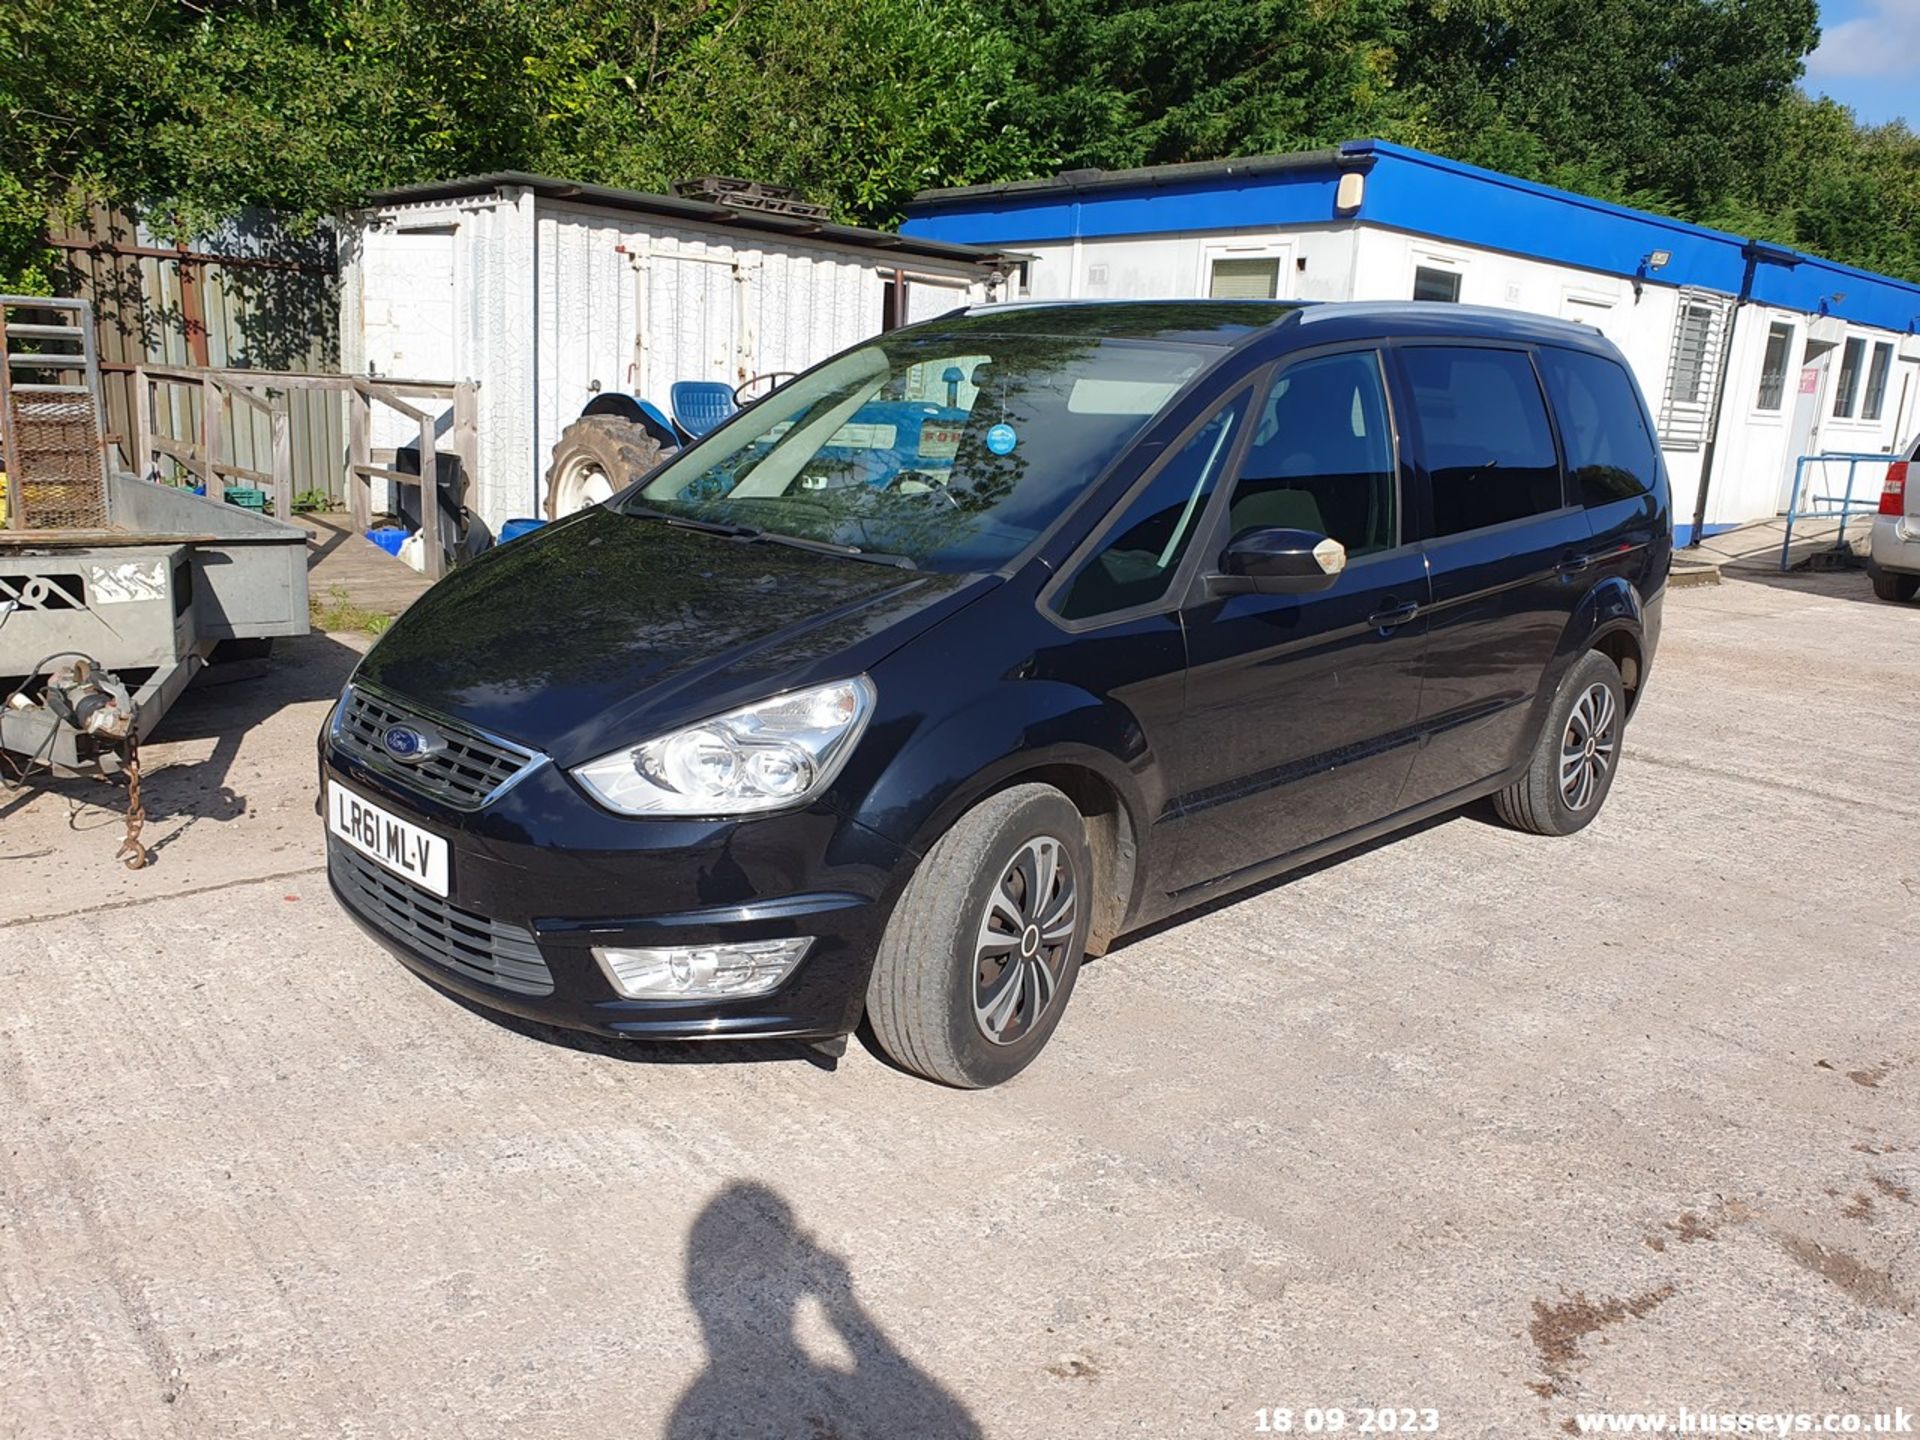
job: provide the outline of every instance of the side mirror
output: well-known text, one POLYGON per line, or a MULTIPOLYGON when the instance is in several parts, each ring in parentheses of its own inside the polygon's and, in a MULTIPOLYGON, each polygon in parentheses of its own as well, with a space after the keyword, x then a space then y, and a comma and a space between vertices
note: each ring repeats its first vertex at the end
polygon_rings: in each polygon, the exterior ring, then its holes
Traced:
POLYGON ((1347 557, 1343 544, 1317 532, 1287 528, 1264 528, 1246 531, 1234 538, 1219 557, 1218 573, 1207 577, 1212 593, 1304 594, 1327 590, 1345 568, 1347 557))

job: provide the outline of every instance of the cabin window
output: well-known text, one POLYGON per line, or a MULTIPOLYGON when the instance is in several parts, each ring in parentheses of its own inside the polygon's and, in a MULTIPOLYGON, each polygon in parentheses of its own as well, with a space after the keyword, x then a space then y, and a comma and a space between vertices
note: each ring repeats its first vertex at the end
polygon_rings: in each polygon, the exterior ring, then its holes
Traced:
POLYGON ((1210 274, 1209 297, 1215 299, 1246 300, 1269 300, 1279 298, 1279 258, 1263 258, 1220 258, 1212 261, 1210 274))
POLYGON ((1762 412, 1777 413, 1783 408, 1787 368, 1794 334, 1794 326, 1776 321, 1770 327, 1764 352, 1759 390, 1755 408, 1762 412))
POLYGON ((1457 303, 1461 292, 1461 274, 1457 271, 1428 266, 1418 266, 1415 271, 1412 297, 1415 301, 1457 303))

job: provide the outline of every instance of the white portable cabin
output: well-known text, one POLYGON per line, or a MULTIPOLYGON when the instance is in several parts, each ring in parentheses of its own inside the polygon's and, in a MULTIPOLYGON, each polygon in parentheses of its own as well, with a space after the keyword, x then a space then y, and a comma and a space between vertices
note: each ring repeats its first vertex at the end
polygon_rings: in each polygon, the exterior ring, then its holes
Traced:
MULTIPOLYGON (((508 518, 542 515, 544 473, 558 435, 597 394, 624 391, 666 408, 673 381, 710 380, 736 385, 761 374, 800 371, 886 328, 994 298, 1003 262, 985 249, 824 222, 814 218, 516 174, 493 174, 399 188, 374 195, 342 240, 342 363, 347 372, 418 380, 478 382, 476 463, 467 501, 496 534, 508 518)), ((372 445, 392 449, 414 441, 417 424, 376 408, 372 445)), ((435 421, 443 433, 451 424, 451 407, 435 421)))
MULTIPOLYGON (((1115 172, 1078 171, 1050 179, 927 192, 910 205, 903 231, 919 238, 987 245, 1031 256, 1013 267, 1012 299, 1240 298, 1457 301, 1563 317, 1597 327, 1625 352, 1653 411, 1671 478, 1676 531, 1683 544, 1693 530, 1713 395, 1724 392, 1705 521, 1708 533, 1785 510, 1800 456, 1821 452, 1886 454, 1920 427, 1920 286, 1374 140, 1319 151, 1115 172)), ((1873 509, 1884 471, 1862 465, 1854 494, 1873 509)), ((1846 484, 1845 465, 1802 487, 1836 494, 1846 484)))

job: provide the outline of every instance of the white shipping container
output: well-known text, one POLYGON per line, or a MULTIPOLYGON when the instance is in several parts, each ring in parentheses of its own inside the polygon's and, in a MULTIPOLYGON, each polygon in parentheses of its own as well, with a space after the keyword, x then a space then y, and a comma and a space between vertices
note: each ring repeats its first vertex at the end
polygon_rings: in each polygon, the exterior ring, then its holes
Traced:
MULTIPOLYGON (((912 321, 996 298, 1005 264, 993 251, 667 197, 512 175, 451 181, 378 194, 342 243, 342 368, 417 381, 477 381, 478 457, 467 502, 496 535, 505 519, 544 514, 544 474, 561 433, 596 395, 625 392, 668 409, 670 385, 688 379, 737 385, 762 374, 797 372, 886 328, 891 315, 912 321)), ((390 450, 415 440, 416 423, 376 405, 372 445, 390 450)), ((442 435, 453 423, 448 403, 435 418, 442 435)), ((375 507, 391 505, 385 487, 375 484, 375 507)))

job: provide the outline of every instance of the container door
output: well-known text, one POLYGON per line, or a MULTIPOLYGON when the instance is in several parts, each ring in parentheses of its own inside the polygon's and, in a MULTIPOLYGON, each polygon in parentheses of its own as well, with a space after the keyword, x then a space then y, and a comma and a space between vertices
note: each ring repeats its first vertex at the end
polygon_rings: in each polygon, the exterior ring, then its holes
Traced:
MULTIPOLYGON (((458 378, 455 329, 454 226, 366 232, 362 263, 365 352, 370 373, 378 377, 447 382, 458 378)), ((371 407, 370 443, 376 454, 418 444, 418 424, 384 404, 371 407)), ((414 396, 409 402, 436 415, 437 428, 444 434, 451 424, 452 402, 414 396)), ((373 504, 376 511, 394 509, 388 481, 373 480, 373 504)))
POLYGON ((1799 456, 1817 453, 1821 420, 1829 388, 1829 373, 1835 346, 1830 342, 1810 340, 1806 346, 1802 366, 1798 373, 1778 505, 1779 513, 1785 513, 1792 503, 1797 464, 1799 456))
POLYGON ((651 250, 642 274, 645 289, 641 308, 640 353, 642 372, 636 379, 636 392, 665 407, 672 384, 682 381, 722 382, 735 387, 746 379, 734 257, 730 253, 662 248, 651 250))
POLYGON ((455 379, 454 298, 454 228, 441 227, 414 231, 369 231, 365 237, 363 293, 366 354, 371 370, 378 376, 443 381, 455 379))

